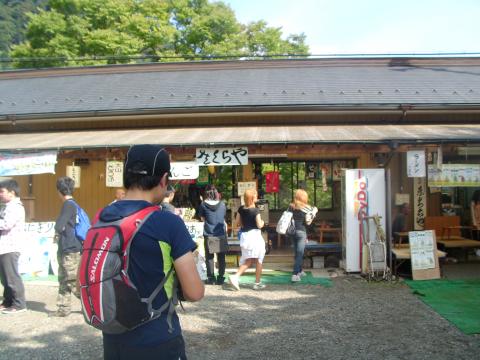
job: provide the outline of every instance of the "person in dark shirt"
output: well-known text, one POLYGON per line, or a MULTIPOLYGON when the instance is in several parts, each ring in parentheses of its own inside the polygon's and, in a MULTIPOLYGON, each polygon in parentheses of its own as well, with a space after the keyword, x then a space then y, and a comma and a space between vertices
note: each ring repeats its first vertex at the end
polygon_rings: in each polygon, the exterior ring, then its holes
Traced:
POLYGON ((57 253, 58 265, 58 275, 59 287, 57 301, 57 308, 56 312, 50 314, 50 316, 64 317, 69 315, 71 311, 71 296, 72 292, 76 297, 80 297, 76 287, 76 278, 77 270, 80 259, 80 253, 82 249, 82 243, 75 235, 75 228, 77 213, 77 207, 73 200, 74 180, 68 177, 62 177, 57 180, 56 187, 59 195, 63 203, 59 216, 56 221, 55 226, 56 238, 58 242, 58 249, 57 253))
POLYGON ((397 209, 397 213, 392 224, 392 236, 395 240, 397 236, 396 233, 404 232, 408 229, 406 229, 406 224, 407 216, 408 216, 410 212, 410 208, 408 203, 404 203, 404 204, 398 206, 397 209))
MULTIPOLYGON (((196 247, 182 219, 178 216, 166 211, 154 211, 135 234, 130 246, 128 274, 142 299, 149 297, 173 266, 184 296, 187 301, 198 301, 204 297, 204 286, 197 271, 192 252, 196 247)), ((128 151, 124 168, 124 185, 127 190, 125 198, 106 207, 99 214, 100 220, 104 222, 117 221, 152 205, 161 203, 166 193, 170 168, 169 153, 160 145, 134 145, 128 151)), ((185 344, 177 313, 169 314, 167 310, 159 317, 124 333, 118 334, 103 333, 104 360, 154 360, 186 359, 185 344), (170 315, 172 328, 167 323, 170 315)), ((155 297, 152 304, 154 309, 159 309, 168 299, 173 289, 173 281, 168 281, 155 297)))
POLYGON ((260 230, 264 225, 264 222, 261 218, 259 209, 254 206, 257 200, 257 191, 252 189, 246 189, 244 196, 244 201, 245 205, 240 207, 236 216, 236 225, 240 227, 240 243, 241 251, 240 266, 235 275, 230 275, 229 280, 230 284, 237 290, 239 290, 239 278, 251 265, 256 264, 256 280, 253 289, 257 291, 266 287, 261 281, 261 276, 263 268, 262 264, 265 254, 265 243, 260 230))
POLYGON ((207 284, 213 284, 222 285, 225 279, 224 277, 226 265, 225 257, 228 246, 226 235, 226 225, 225 220, 226 210, 226 206, 224 202, 219 200, 219 195, 217 190, 214 185, 207 185, 205 192, 205 200, 199 205, 199 215, 204 224, 204 232, 203 230, 204 240, 205 255, 207 262, 207 284), (219 267, 218 272, 218 277, 215 279, 214 268, 214 254, 217 253, 217 259, 219 267), (209 248, 209 241, 212 248, 209 248))
POLYGON ((175 208, 172 204, 175 194, 175 190, 173 186, 169 185, 168 184, 167 190, 165 194, 165 198, 163 200, 161 204, 161 207, 162 211, 167 211, 176 214, 175 209, 175 208))

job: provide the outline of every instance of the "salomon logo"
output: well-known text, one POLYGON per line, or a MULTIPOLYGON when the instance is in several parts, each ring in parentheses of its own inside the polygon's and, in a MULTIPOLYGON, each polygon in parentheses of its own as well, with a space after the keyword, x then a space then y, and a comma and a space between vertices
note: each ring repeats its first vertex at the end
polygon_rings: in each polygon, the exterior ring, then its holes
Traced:
POLYGON ((110 238, 106 237, 101 246, 94 260, 93 265, 90 271, 90 276, 89 278, 91 283, 94 283, 95 281, 95 275, 97 267, 101 257, 107 246, 110 240, 110 238))

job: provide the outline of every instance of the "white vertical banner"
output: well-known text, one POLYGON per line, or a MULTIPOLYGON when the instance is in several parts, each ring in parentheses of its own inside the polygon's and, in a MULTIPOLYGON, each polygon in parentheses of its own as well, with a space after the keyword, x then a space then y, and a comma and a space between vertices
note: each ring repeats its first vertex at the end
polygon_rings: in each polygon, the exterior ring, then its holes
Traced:
POLYGON ((123 187, 123 162, 121 161, 117 161, 113 160, 115 161, 107 161, 106 164, 106 178, 105 176, 106 183, 106 187, 123 187))
POLYGON ((426 165, 425 150, 413 150, 407 152, 407 177, 426 177, 426 165))
POLYGON ((67 166, 66 169, 66 176, 67 176, 74 180, 75 184, 74 188, 80 188, 81 184, 81 169, 79 166, 75 166, 73 165, 71 166, 67 166))
POLYGON ((424 230, 424 222, 427 215, 427 197, 426 190, 427 192, 426 179, 424 178, 417 178, 417 177, 413 179, 414 195, 414 205, 413 209, 414 213, 414 230, 424 230))

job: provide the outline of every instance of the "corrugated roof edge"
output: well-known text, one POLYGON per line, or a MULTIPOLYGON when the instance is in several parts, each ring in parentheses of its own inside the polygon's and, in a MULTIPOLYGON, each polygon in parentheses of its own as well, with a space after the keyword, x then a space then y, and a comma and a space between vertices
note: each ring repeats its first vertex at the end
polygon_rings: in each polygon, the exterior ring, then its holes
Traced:
POLYGON ((249 60, 240 60, 226 61, 222 60, 210 61, 197 61, 139 64, 127 64, 92 66, 37 69, 7 70, 0 72, 0 80, 27 78, 86 75, 143 72, 181 71, 220 70, 276 68, 306 67, 348 67, 373 66, 390 67, 397 66, 401 67, 442 66, 480 66, 480 57, 443 57, 419 58, 413 57, 355 58, 350 58, 293 59, 249 60))

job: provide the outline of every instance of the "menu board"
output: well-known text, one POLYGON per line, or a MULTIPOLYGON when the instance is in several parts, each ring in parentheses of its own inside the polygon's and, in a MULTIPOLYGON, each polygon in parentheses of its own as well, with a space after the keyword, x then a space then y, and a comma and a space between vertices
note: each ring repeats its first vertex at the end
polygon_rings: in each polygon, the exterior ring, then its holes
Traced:
POLYGON ((411 256, 412 276, 413 280, 419 280, 440 278, 440 275, 435 234, 433 230, 429 230, 425 231, 415 231, 409 232, 409 239, 411 256))

